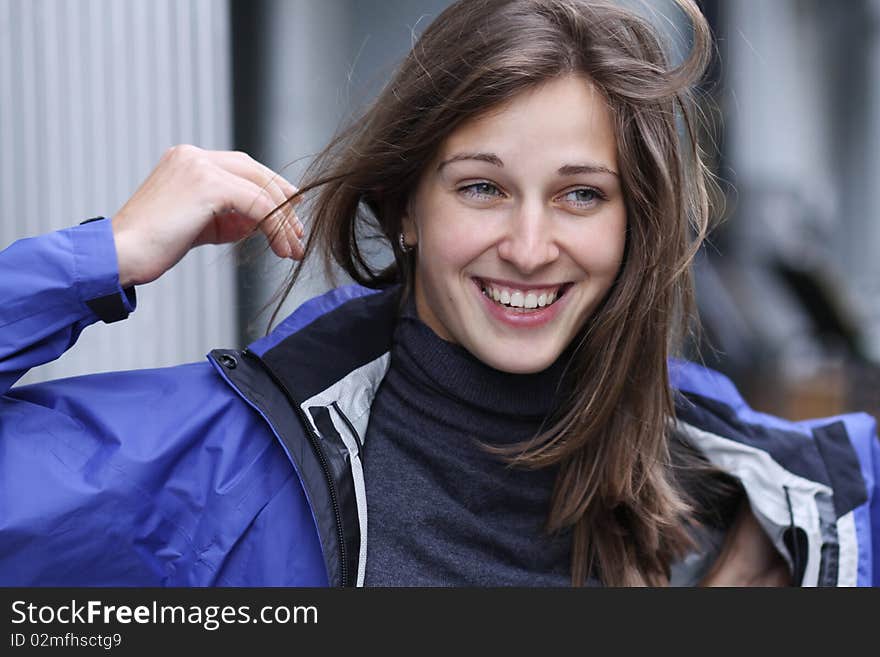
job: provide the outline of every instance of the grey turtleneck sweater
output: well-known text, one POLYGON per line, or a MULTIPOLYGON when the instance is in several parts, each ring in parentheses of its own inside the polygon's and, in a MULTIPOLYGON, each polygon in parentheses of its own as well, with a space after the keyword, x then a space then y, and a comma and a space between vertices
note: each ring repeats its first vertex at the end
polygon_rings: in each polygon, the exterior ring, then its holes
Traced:
POLYGON ((549 537, 543 529, 557 469, 532 471, 507 467, 500 459, 483 451, 474 441, 505 444, 534 436, 545 416, 558 402, 557 386, 570 353, 568 349, 546 371, 522 376, 494 370, 460 346, 443 340, 418 317, 411 297, 396 326, 388 371, 374 399, 364 445, 364 461, 368 517, 366 586, 565 586, 570 584, 570 530, 549 537))
MULTIPOLYGON (((396 324, 388 371, 374 398, 364 444, 364 463, 368 513, 366 586, 568 586, 570 582, 571 530, 550 536, 543 529, 557 469, 533 471, 508 468, 497 458, 481 450, 475 440, 502 445, 534 436, 549 412, 559 406, 566 383, 560 384, 572 346, 543 372, 526 375, 504 373, 487 366, 462 347, 443 340, 419 319, 411 297, 396 324)), ((671 585, 694 586, 718 554, 725 532, 708 528, 694 532, 699 548, 672 566, 671 585)))

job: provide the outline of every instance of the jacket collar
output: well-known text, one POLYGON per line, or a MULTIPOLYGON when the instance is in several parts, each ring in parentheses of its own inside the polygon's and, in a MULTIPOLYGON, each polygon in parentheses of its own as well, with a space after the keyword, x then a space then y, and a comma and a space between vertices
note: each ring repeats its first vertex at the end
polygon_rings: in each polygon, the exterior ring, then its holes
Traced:
MULTIPOLYGON (((391 347, 402 287, 398 284, 382 290, 373 290, 357 284, 337 288, 302 304, 267 336, 249 344, 248 350, 260 357, 299 405, 320 396, 325 397, 342 382, 348 380, 351 374, 387 356, 391 347)), ((355 415, 369 406, 387 367, 387 362, 384 368, 372 368, 371 373, 383 375, 357 379, 367 386, 358 390, 358 399, 349 400, 338 394, 335 399, 355 415)))

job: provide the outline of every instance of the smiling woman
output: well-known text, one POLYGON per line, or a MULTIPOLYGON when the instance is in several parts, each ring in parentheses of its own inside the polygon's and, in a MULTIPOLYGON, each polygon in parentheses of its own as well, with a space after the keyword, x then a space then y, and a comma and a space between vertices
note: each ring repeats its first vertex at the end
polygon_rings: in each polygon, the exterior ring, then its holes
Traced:
POLYGON ((697 141, 692 92, 712 52, 707 24, 691 0, 676 3, 692 23, 692 50, 681 65, 670 66, 654 26, 634 11, 598 0, 462 0, 451 5, 426 30, 376 101, 319 155, 298 189, 243 153, 210 152, 186 145, 173 148, 116 216, 14 244, 0 255, 0 371, 3 388, 0 478, 14 501, 1 500, 0 573, 4 584, 337 585, 845 585, 871 583, 880 454, 872 423, 865 414, 795 423, 753 412, 721 375, 673 357, 694 321, 690 265, 709 225, 708 178, 697 141), (155 280, 197 244, 238 240, 260 228, 277 256, 296 259, 281 297, 291 291, 309 258, 340 268, 355 280, 311 300, 246 349, 215 349, 208 362, 155 370, 101 374, 8 390, 27 368, 59 356, 91 322, 123 320, 135 307, 134 286, 155 280), (394 261, 376 266, 365 256, 364 243, 377 237, 390 246, 394 261), (308 233, 291 210, 299 202, 311 225, 308 233))
POLYGON ((513 98, 495 111, 460 125, 441 145, 434 162, 426 166, 403 220, 405 243, 417 245, 414 290, 419 315, 442 339, 457 343, 489 366, 515 374, 544 371, 574 339, 613 284, 623 258, 627 212, 616 172, 617 150, 613 124, 607 105, 590 80, 571 74, 552 79, 513 98))
MULTIPOLYGON (((455 444, 477 440, 482 450, 518 467, 552 474, 539 485, 546 533, 570 532, 570 580, 577 584, 591 577, 613 584, 668 583, 670 565, 693 549, 691 527, 736 502, 740 492, 728 476, 678 447, 668 428, 676 412, 666 364, 693 317, 689 264, 708 226, 707 178, 695 134, 692 88, 702 74, 711 51, 707 24, 691 1, 678 3, 692 24, 693 48, 679 67, 669 65, 656 28, 638 14, 611 3, 570 0, 479 1, 454 3, 428 27, 377 101, 322 154, 305 180, 302 193, 316 190, 306 259, 313 247, 368 289, 399 284, 404 319, 409 305, 434 339, 423 342, 395 333, 388 374, 374 401, 365 450, 368 475, 377 461, 413 470, 397 453, 403 450, 430 465, 421 476, 436 479, 444 461, 422 442, 413 443, 379 418, 388 415, 408 432, 455 444), (405 398, 420 398, 404 381, 443 378, 436 364, 417 357, 410 371, 401 352, 443 354, 445 363, 459 362, 442 394, 456 400, 441 420, 407 413, 405 398), (482 390, 495 386, 526 388, 521 396, 542 399, 542 385, 555 392, 536 412, 540 422, 520 422, 499 434, 486 419, 499 405, 467 389, 482 390), (378 271, 368 264, 357 237, 372 230, 391 242, 396 262, 378 271), (687 468, 703 471, 688 491, 677 485, 671 459, 688 454, 687 468), (688 502, 697 494, 709 501, 695 515, 688 502), (515 377, 501 381, 484 376, 486 367, 515 377), (472 418, 463 408, 483 408, 484 414, 472 418)), ((370 484, 393 474, 378 470, 366 482, 371 517, 369 545, 400 543, 407 529, 393 523, 401 510, 370 484)), ((499 499, 482 491, 481 498, 509 504, 525 515, 483 515, 484 525, 524 522, 541 526, 513 497, 499 499)), ((472 471, 491 481, 492 466, 463 457, 448 467, 472 471)), ((445 493, 428 486, 414 491, 416 499, 446 499, 445 493)), ((507 581, 528 582, 532 567, 519 565, 507 581)), ((415 519, 420 527, 430 524, 436 513, 426 508, 415 519)), ((493 550, 503 549, 505 531, 496 527, 493 550)), ((490 555, 470 555, 471 564, 485 564, 490 555)), ((474 580, 458 566, 457 582, 474 580)), ((455 522, 461 537, 475 529, 455 522)), ((453 494, 447 505, 469 505, 453 494)), ((398 555, 404 572, 412 556, 398 555)), ((504 404, 508 418, 517 411, 504 404)))

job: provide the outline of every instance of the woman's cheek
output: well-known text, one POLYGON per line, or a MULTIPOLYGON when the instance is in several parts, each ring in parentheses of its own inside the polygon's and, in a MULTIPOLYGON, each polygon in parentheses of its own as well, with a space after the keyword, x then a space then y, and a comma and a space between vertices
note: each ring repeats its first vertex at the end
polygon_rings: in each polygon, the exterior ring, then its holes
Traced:
POLYGON ((460 263, 463 259, 467 260, 470 254, 477 255, 483 250, 480 245, 484 240, 483 232, 474 229, 477 224, 458 217, 449 217, 449 220, 432 225, 431 244, 435 245, 436 253, 443 260, 451 264, 460 263))
POLYGON ((625 244, 625 220, 621 217, 609 217, 608 221, 601 224, 587 235, 582 235, 580 240, 575 243, 579 245, 577 249, 581 255, 582 265, 585 269, 597 272, 603 272, 612 277, 616 274, 622 263, 625 244))

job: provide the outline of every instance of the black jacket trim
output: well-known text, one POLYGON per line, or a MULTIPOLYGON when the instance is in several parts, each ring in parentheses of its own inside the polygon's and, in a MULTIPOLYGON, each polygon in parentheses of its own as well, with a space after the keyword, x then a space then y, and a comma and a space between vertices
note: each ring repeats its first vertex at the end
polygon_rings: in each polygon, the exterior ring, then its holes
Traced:
MULTIPOLYGON (((128 317, 130 313, 127 309, 120 294, 116 293, 107 295, 86 301, 87 306, 105 323, 113 323, 124 319, 128 317)), ((136 303, 136 294, 134 286, 129 286, 123 290, 132 308, 136 303)), ((81 221, 80 225, 86 224, 92 222, 105 219, 102 215, 81 221)))
MULTIPOLYGON (((118 292, 86 301, 87 306, 102 320, 106 323, 113 323, 127 318, 130 313, 123 302, 122 297, 118 292)), ((136 295, 135 288, 132 286, 124 289, 124 291, 131 305, 134 306, 136 302, 136 295)))
POLYGON ((320 445, 330 466, 335 485, 337 500, 342 518, 342 525, 345 549, 343 555, 350 578, 357 573, 361 539, 358 507, 351 467, 349 450, 333 424, 329 409, 323 406, 317 406, 308 409, 312 416, 318 429, 321 439, 320 445))
POLYGON ((867 501, 867 490, 857 456, 850 442, 844 423, 840 420, 830 424, 812 429, 816 445, 825 463, 834 493, 834 509, 837 517, 841 517, 851 510, 859 506, 867 501))

